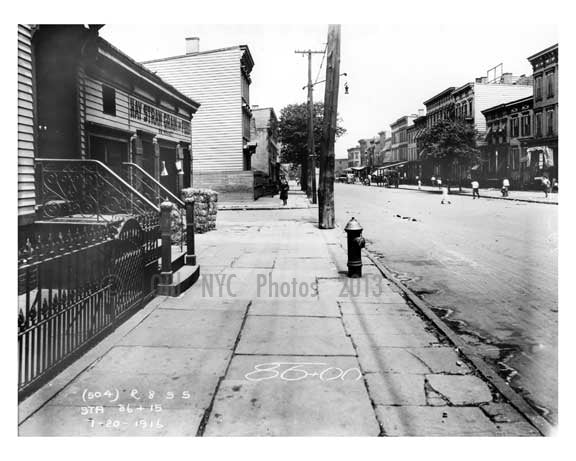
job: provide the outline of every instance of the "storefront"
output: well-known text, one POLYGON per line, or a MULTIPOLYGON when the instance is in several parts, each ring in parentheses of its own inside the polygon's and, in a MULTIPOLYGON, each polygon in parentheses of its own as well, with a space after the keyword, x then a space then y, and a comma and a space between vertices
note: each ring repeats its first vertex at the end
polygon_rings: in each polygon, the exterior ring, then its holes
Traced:
POLYGON ((88 159, 99 160, 121 177, 126 163, 134 163, 177 196, 184 186, 190 186, 191 170, 191 120, 200 105, 179 92, 150 71, 137 63, 100 37, 94 27, 87 29, 82 26, 40 26, 34 35, 34 45, 37 51, 36 71, 41 77, 37 82, 39 138, 38 156, 46 158, 88 159))

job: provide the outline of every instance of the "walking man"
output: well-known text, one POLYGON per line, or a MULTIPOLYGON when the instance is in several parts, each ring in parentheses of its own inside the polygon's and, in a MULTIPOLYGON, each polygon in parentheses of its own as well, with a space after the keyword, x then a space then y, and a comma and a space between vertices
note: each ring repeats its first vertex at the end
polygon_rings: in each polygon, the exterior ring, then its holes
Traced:
POLYGON ((284 178, 281 180, 280 189, 280 198, 283 202, 283 206, 287 205, 288 194, 289 188, 288 182, 284 178))
POLYGON ((450 200, 448 199, 449 191, 449 187, 448 183, 447 183, 443 185, 441 189, 442 191, 442 197, 441 204, 445 204, 446 203, 451 204, 450 200))
POLYGON ((550 192, 551 187, 549 186, 551 185, 550 181, 548 177, 544 176, 542 179, 542 186, 545 194, 545 198, 548 198, 548 195, 550 192))
POLYGON ((473 199, 477 198, 476 197, 480 198, 479 191, 479 183, 477 180, 473 180, 471 184, 472 185, 473 199))
POLYGON ((508 197, 508 193, 510 185, 509 180, 506 178, 503 179, 502 188, 502 193, 503 197, 508 197))

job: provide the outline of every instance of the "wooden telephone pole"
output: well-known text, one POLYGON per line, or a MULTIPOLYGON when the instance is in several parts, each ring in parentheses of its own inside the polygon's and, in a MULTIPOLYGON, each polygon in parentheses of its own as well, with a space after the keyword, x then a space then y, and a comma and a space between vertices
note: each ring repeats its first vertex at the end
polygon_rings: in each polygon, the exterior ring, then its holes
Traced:
POLYGON ((335 225, 334 192, 334 173, 335 153, 334 148, 337 123, 338 91, 339 90, 341 25, 329 25, 328 32, 326 78, 324 105, 324 121, 320 155, 319 200, 319 228, 324 229, 333 229, 335 225))
MULTIPOLYGON (((314 117, 313 94, 313 89, 311 68, 312 60, 312 54, 324 54, 324 51, 314 51, 310 50, 296 50, 295 53, 308 55, 308 83, 307 87, 308 91, 308 155, 306 171, 306 188, 307 196, 312 198, 312 203, 317 204, 317 193, 316 176, 315 172, 316 168, 314 138, 314 117)), ((301 166, 304 170, 304 165, 301 166)))

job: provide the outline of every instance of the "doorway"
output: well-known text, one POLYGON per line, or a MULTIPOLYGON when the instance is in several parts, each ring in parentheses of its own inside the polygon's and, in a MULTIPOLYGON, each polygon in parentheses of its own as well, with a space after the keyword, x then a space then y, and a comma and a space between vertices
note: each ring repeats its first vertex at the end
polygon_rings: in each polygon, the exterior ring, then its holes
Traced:
POLYGON ((128 161, 128 142, 120 140, 105 138, 97 136, 90 136, 90 158, 102 162, 115 172, 116 174, 121 175, 122 169, 122 163, 128 161))

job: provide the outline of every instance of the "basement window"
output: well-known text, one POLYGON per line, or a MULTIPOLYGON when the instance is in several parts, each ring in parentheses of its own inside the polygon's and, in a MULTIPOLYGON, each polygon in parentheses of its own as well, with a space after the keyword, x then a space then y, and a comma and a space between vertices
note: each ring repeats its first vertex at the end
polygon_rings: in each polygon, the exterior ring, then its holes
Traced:
POLYGON ((106 85, 102 85, 103 113, 109 115, 116 116, 116 106, 115 89, 106 85))

